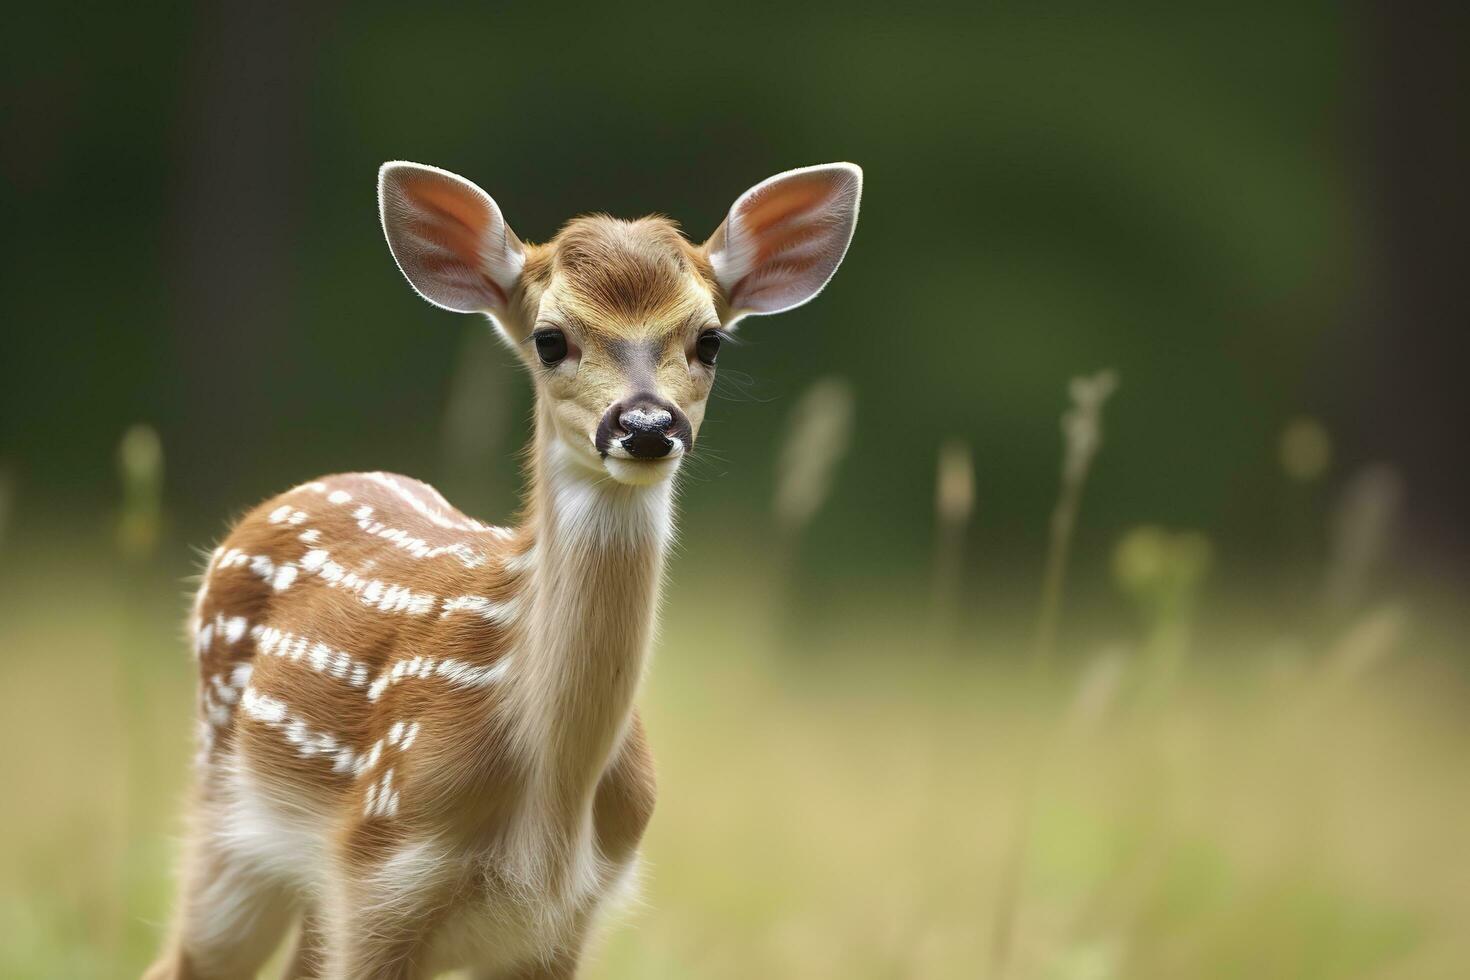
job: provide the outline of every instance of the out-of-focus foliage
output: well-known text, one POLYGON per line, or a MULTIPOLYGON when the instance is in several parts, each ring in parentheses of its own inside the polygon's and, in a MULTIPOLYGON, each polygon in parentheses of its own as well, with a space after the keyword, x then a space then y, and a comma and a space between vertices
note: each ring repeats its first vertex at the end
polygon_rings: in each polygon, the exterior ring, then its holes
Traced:
POLYGON ((838 158, 860 162, 868 175, 860 229, 846 263, 824 295, 801 311, 742 324, 702 441, 713 453, 684 505, 692 524, 742 526, 764 517, 784 429, 799 393, 825 374, 849 378, 857 397, 853 453, 806 553, 839 583, 883 568, 925 573, 934 453, 946 437, 972 445, 988 553, 1033 557, 1053 494, 1058 386, 1105 363, 1129 381, 1081 547, 1101 559, 1111 538, 1144 519, 1201 527, 1250 554, 1272 550, 1272 437, 1302 410, 1332 418, 1345 393, 1329 378, 1352 349, 1324 344, 1355 302, 1360 221, 1347 142, 1362 26, 1330 5, 1244 4, 1225 11, 1092 9, 1042 13, 1025 4, 731 7, 353 3, 349 6, 97 5, 84 18, 45 4, 13 11, 2 44, 15 107, 4 143, 4 356, 0 358, 0 454, 15 463, 21 507, 64 516, 110 502, 107 463, 120 419, 149 419, 169 449, 169 505, 183 540, 208 540, 227 515, 288 484, 334 469, 389 468, 494 494, 459 494, 491 520, 509 513, 529 394, 506 352, 464 347, 467 322, 418 301, 396 273, 375 222, 374 169, 386 158, 424 160, 467 174, 491 191, 520 235, 543 241, 576 212, 670 213, 700 240, 742 190, 779 169, 838 158), (491 443, 473 429, 482 415, 503 428, 491 443), (494 408, 477 413, 475 384, 494 408))
POLYGON ((796 403, 785 425, 785 436, 778 459, 774 513, 778 522, 790 533, 801 529, 816 515, 831 494, 838 464, 848 452, 852 438, 854 402, 851 386, 838 378, 823 378, 811 386, 796 403))
MULTIPOLYGON (((1082 621, 1089 639, 1038 689, 1001 623, 964 622, 964 656, 913 629, 914 603, 881 589, 852 595, 848 613, 791 656, 765 589, 772 556, 747 552, 735 566, 679 562, 660 648, 642 704, 660 768, 661 796, 647 842, 646 890, 586 969, 587 980, 882 980, 974 980, 992 963, 1005 869, 1015 861, 1017 886, 1006 928, 1011 980, 1255 980, 1259 978, 1459 980, 1470 966, 1470 856, 1463 845, 1470 791, 1462 772, 1470 746, 1466 678, 1448 666, 1460 651, 1439 627, 1396 606, 1368 606, 1318 643, 1281 650, 1270 617, 1256 610, 1194 638, 1193 657, 1167 694, 1151 677, 1158 636, 1149 620, 1119 632, 1082 621), (1030 815, 1018 844, 1019 813, 1030 815)), ((0 814, 0 976, 86 980, 138 975, 166 924, 190 742, 194 676, 177 634, 176 581, 57 553, 6 579, 0 604, 0 709, 16 736, 0 758, 9 803, 0 814)))
POLYGON ((149 425, 137 424, 129 428, 123 435, 118 448, 117 459, 121 490, 122 507, 118 518, 117 541, 121 553, 134 558, 148 558, 157 549, 162 528, 162 494, 164 482, 164 463, 161 443, 157 432, 149 425))

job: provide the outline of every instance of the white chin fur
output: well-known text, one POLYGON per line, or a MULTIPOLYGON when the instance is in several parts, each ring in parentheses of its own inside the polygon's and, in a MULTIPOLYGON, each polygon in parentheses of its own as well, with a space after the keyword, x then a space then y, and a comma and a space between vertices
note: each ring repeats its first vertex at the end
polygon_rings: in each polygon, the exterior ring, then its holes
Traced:
POLYGON ((618 482, 626 485, 641 486, 653 485, 667 480, 677 471, 682 454, 655 460, 635 460, 618 458, 610 455, 604 458, 603 463, 608 473, 618 482))

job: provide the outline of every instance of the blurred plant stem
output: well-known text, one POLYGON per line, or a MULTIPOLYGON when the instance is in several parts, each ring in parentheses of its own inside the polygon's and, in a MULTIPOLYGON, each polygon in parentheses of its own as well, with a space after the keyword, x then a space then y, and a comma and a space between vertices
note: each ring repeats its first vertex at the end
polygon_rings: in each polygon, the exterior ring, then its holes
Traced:
MULTIPOLYGON (((1102 442, 1102 409, 1118 385, 1116 372, 1110 369, 1071 379, 1068 390, 1072 404, 1060 419, 1064 444, 1059 495, 1049 525, 1050 533, 1032 657, 1031 697, 1044 704, 1045 684, 1054 655, 1069 555, 1087 475, 1102 442)), ((1004 980, 1013 969, 1027 852, 1033 832, 1043 771, 1058 745, 1072 726, 1062 725, 1047 729, 1025 752, 1017 820, 1006 855, 992 928, 990 971, 991 980, 1004 980)), ((1085 704, 1089 699, 1078 696, 1073 705, 1085 704)))
POLYGON ((1329 554, 1324 585, 1324 604, 1330 622, 1339 625, 1361 606, 1369 593, 1375 574, 1390 552, 1404 493, 1403 479, 1395 468, 1387 464, 1379 463, 1367 466, 1354 475, 1342 490, 1331 520, 1329 539, 1329 554))
POLYGON ((816 381, 799 399, 785 428, 786 436, 778 457, 774 510, 778 524, 788 535, 797 535, 807 526, 829 497, 835 469, 849 447, 854 411, 854 398, 851 385, 842 378, 828 377, 816 381))
POLYGON ((1322 674, 1328 686, 1342 687, 1355 683, 1386 660, 1401 646, 1408 627, 1408 613, 1400 602, 1387 602, 1368 610, 1350 623, 1327 651, 1323 661, 1322 674))
POLYGON ((6 463, 0 463, 0 547, 4 546, 5 538, 8 531, 16 493, 16 482, 11 467, 6 463))
POLYGON ((117 458, 122 497, 116 532, 117 546, 124 557, 133 560, 146 560, 156 552, 161 536, 164 465, 161 441, 156 430, 150 425, 138 423, 126 430, 119 444, 117 458))
POLYGON ((1026 868, 1044 784, 1049 770, 1070 748, 1091 738, 1111 714, 1121 689, 1125 663, 1121 651, 1107 648, 1089 660, 1077 677, 1071 697, 1057 723, 1052 723, 1040 706, 1049 700, 1032 670, 1030 684, 1040 730, 1026 744, 1030 751, 1024 751, 1015 819, 1011 827, 1003 860, 991 934, 989 980, 1005 980, 1015 969, 1017 939, 1020 929, 1026 868))
POLYGON ((793 598, 798 592, 798 570, 801 536, 830 496, 836 468, 849 448, 856 405, 851 385, 843 378, 825 377, 814 382, 798 400, 784 429, 786 437, 778 452, 773 510, 778 531, 778 599, 787 611, 788 623, 798 622, 797 606, 793 598))
POLYGON ((1103 370, 1094 375, 1073 378, 1068 388, 1072 405, 1060 418, 1064 444, 1059 495, 1051 517, 1033 658, 1034 665, 1043 672, 1049 666, 1054 655, 1065 581, 1072 541, 1087 475, 1102 442, 1102 408, 1117 386, 1117 376, 1113 370, 1103 370))
MULTIPOLYGON (((1289 420, 1282 429, 1278 442, 1278 461, 1285 480, 1280 518, 1280 558, 1281 596, 1283 607, 1296 618, 1310 610, 1309 596, 1316 587, 1322 558, 1321 524, 1320 520, 1322 487, 1332 460, 1332 441, 1323 423, 1309 416, 1299 416, 1289 420)), ((1309 623, 1296 624, 1304 629, 1309 623)))
POLYGON ((1016 817, 1005 850, 991 931, 990 959, 988 977, 992 980, 1003 980, 1011 974, 1020 919, 1023 878, 1036 815, 1039 786, 1039 764, 1029 766, 1018 797, 1016 817))
POLYGON ((1133 600, 1140 613, 1144 632, 1142 649, 1145 666, 1144 686, 1151 700, 1160 704, 1174 685, 1191 646, 1194 614, 1200 589, 1212 563, 1213 549, 1207 537, 1197 532, 1171 533, 1155 526, 1142 526, 1127 532, 1113 551, 1113 576, 1122 591, 1133 600))
POLYGON ((975 492, 973 463, 970 447, 962 441, 952 440, 942 445, 938 455, 935 498, 936 534, 932 590, 936 629, 942 641, 949 643, 955 639, 959 624, 961 587, 965 564, 966 537, 973 513, 975 492))

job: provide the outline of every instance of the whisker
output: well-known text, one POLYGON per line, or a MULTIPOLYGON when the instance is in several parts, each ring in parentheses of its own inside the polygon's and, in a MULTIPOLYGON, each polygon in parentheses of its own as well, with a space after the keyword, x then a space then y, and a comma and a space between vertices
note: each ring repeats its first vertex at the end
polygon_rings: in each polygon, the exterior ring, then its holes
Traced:
POLYGON ((713 394, 720 399, 737 402, 749 402, 761 404, 769 403, 776 400, 777 396, 762 394, 759 389, 764 387, 763 383, 751 374, 731 368, 721 368, 715 379, 713 394))

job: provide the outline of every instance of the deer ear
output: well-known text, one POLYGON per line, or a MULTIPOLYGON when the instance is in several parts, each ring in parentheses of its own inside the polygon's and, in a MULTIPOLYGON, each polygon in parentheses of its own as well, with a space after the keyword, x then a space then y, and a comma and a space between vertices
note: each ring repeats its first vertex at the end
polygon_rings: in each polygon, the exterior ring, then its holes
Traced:
POLYGON ((385 236, 396 263, 415 290, 430 303, 453 312, 503 314, 524 264, 524 247, 506 223, 496 202, 474 183, 447 171, 419 164, 395 161, 383 164, 379 172, 379 209, 385 236))
POLYGON ((725 221, 704 245, 730 310, 730 323, 747 314, 774 314, 800 306, 816 296, 832 277, 846 252, 857 222, 863 176, 861 168, 851 163, 835 163, 792 170, 769 178, 744 193, 731 208, 725 221))

